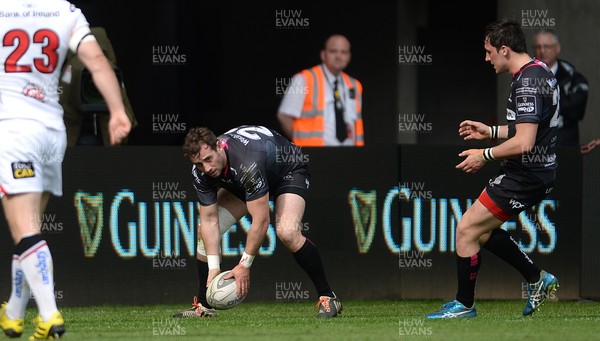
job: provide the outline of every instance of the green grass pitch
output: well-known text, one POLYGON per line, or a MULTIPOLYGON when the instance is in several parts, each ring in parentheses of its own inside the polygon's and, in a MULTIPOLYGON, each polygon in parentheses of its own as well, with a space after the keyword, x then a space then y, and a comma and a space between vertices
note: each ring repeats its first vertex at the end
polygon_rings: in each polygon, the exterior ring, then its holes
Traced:
MULTIPOLYGON (((184 309, 184 305, 61 307, 66 323, 67 332, 62 338, 68 340, 281 340, 397 340, 403 339, 426 340, 590 340, 600 339, 600 302, 546 302, 536 316, 526 318, 520 315, 526 301, 476 301, 479 316, 471 319, 455 320, 425 320, 424 315, 439 308, 443 302, 438 300, 410 301, 343 301, 345 311, 337 318, 327 320, 315 318, 316 309, 313 302, 245 302, 230 310, 220 311, 217 318, 203 318, 173 319, 172 314, 184 309)), ((33 334, 32 320, 36 311, 28 308, 27 312, 24 337, 33 334)))

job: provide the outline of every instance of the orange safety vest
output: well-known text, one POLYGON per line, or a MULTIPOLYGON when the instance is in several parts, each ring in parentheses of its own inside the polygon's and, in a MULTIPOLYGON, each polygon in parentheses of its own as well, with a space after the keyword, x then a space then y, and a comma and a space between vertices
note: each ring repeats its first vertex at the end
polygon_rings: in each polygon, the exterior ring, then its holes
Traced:
MULTIPOLYGON (((325 145, 324 140, 324 119, 325 97, 325 76, 320 64, 309 69, 304 70, 300 73, 304 76, 307 90, 300 118, 295 119, 293 125, 293 142, 299 146, 316 147, 325 145)), ((364 130, 361 112, 362 108, 362 84, 357 80, 342 71, 342 77, 349 90, 355 89, 355 101, 357 117, 354 127, 354 133, 356 140, 355 146, 364 146, 364 130)))

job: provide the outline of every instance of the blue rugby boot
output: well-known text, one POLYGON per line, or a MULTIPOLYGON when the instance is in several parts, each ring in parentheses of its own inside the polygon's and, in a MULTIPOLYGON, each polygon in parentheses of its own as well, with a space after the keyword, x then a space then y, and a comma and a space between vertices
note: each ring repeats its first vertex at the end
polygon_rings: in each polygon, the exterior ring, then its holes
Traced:
POLYGON ((426 318, 433 319, 463 318, 471 318, 477 316, 475 305, 470 308, 465 307, 463 304, 456 300, 449 302, 444 304, 441 309, 427 315, 426 314, 426 318))
POLYGON ((557 278, 551 274, 543 270, 540 273, 540 280, 535 283, 529 283, 527 291, 528 297, 528 301, 523 311, 523 315, 526 316, 532 315, 533 313, 538 311, 539 307, 542 305, 552 292, 556 291, 559 286, 559 283, 557 278))

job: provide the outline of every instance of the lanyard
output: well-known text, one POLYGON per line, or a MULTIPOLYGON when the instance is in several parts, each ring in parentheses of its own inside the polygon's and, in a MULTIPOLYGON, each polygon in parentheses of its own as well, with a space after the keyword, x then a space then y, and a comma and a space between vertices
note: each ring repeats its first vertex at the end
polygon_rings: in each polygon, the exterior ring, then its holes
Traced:
MULTIPOLYGON (((344 83, 343 78, 341 82, 338 81, 338 91, 340 91, 340 101, 342 105, 343 108, 345 108, 345 92, 343 91, 345 86, 344 83)), ((321 67, 323 71, 323 74, 327 82, 331 88, 331 89, 335 89, 334 85, 330 80, 328 77, 324 67, 321 63, 321 67)), ((345 109, 344 112, 345 114, 345 109)))

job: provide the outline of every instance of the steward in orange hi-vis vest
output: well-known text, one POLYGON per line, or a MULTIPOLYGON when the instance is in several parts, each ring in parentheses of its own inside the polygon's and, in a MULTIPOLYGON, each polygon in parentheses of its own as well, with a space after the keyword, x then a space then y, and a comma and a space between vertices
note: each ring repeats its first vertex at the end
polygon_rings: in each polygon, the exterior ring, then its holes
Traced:
MULTIPOLYGON (((324 146, 324 123, 325 91, 327 91, 326 78, 321 66, 318 65, 300 72, 305 78, 306 93, 301 117, 294 120, 293 129, 293 142, 299 146, 324 146)), ((356 114, 356 119, 352 128, 354 132, 355 140, 354 146, 364 146, 364 133, 363 122, 361 114, 362 104, 362 84, 344 72, 341 72, 342 79, 351 99, 351 103, 346 104, 355 106, 356 114)))

